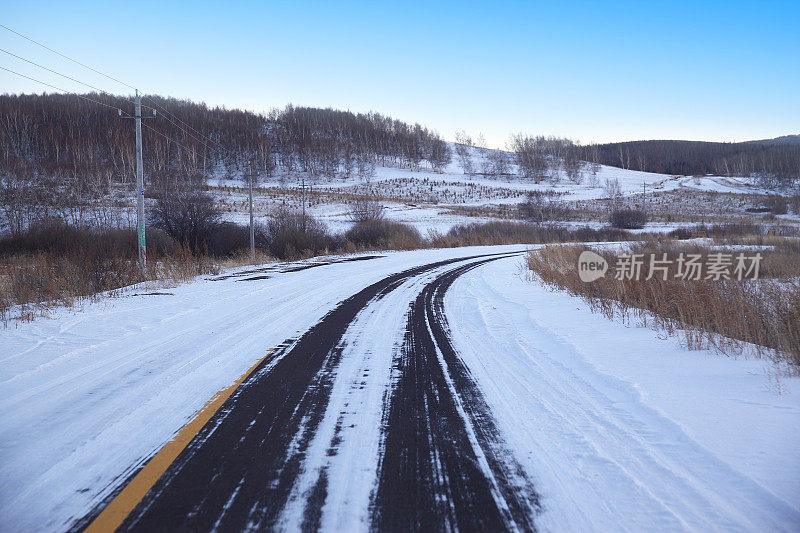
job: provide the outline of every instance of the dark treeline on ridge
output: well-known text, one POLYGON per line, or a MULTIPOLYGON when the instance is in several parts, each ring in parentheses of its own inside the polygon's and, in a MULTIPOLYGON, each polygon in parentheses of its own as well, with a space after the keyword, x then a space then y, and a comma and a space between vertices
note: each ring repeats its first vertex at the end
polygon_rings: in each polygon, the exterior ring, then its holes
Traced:
POLYGON ((665 140, 636 141, 587 146, 587 152, 601 164, 635 170, 676 175, 702 175, 739 176, 750 177, 766 187, 791 186, 800 181, 800 138, 784 137, 772 140, 731 143, 665 140))
MULTIPOLYGON (((358 175, 365 179, 374 174, 376 165, 417 168, 424 164, 438 170, 450 161, 449 145, 436 134, 417 124, 411 125, 376 113, 360 114, 337 110, 287 106, 264 115, 155 96, 142 97, 143 116, 158 116, 143 121, 144 171, 149 194, 157 196, 200 186, 210 177, 239 177, 253 170, 257 180, 275 174, 280 179, 295 173, 303 173, 310 178, 358 175)), ((0 95, 0 210, 10 229, 18 231, 37 220, 53 216, 77 225, 92 219, 96 225, 125 225, 119 206, 103 201, 115 187, 135 188, 135 142, 133 121, 119 117, 117 108, 127 115, 134 114, 131 99, 95 93, 84 95, 95 103, 74 95, 0 95)))
MULTIPOLYGON (((334 110, 291 106, 262 115, 244 111, 210 107, 188 101, 146 95, 142 100, 145 117, 157 108, 158 116, 145 122, 143 132, 145 173, 153 178, 164 173, 223 175, 246 171, 252 164, 260 175, 270 175, 276 170, 308 172, 311 176, 370 175, 376 165, 395 165, 415 168, 425 159, 433 168, 440 168, 451 160, 448 145, 436 134, 417 124, 411 125, 376 113, 362 114, 334 110)), ((0 95, 0 171, 43 174, 66 179, 102 180, 129 183, 134 175, 135 153, 133 126, 130 120, 121 120, 113 108, 121 108, 126 114, 133 115, 133 106, 129 99, 94 93, 85 96, 109 105, 112 109, 69 95, 0 95)))

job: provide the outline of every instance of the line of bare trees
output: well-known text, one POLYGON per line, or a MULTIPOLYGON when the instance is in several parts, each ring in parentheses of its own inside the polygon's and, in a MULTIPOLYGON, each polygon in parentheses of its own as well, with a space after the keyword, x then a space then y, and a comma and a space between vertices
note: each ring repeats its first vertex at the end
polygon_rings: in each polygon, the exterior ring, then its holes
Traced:
POLYGON ((587 175, 595 182, 600 165, 596 154, 587 149, 578 142, 565 138, 537 136, 533 137, 519 134, 512 137, 510 145, 514 153, 519 176, 524 179, 539 183, 545 180, 558 181, 563 177, 577 184, 581 184, 587 175))
MULTIPOLYGON (((148 129, 144 130, 146 172, 158 172, 166 169, 201 173, 242 171, 252 164, 263 173, 269 174, 278 169, 330 176, 364 173, 377 164, 418 168, 424 160, 433 168, 441 168, 450 162, 450 151, 446 142, 435 133, 417 124, 411 125, 376 113, 360 114, 336 110, 288 106, 265 115, 222 108, 213 108, 187 101, 148 95, 143 103, 169 111, 150 124, 169 139, 148 129)), ((69 95, 0 95, 0 170, 9 170, 28 165, 48 175, 101 172, 109 179, 125 183, 132 180, 135 152, 130 122, 119 120, 114 111, 69 95)), ((90 94, 91 98, 131 113, 129 101, 108 95, 90 94)))
POLYGON ((484 137, 480 134, 474 139, 463 130, 455 133, 455 145, 454 149, 456 161, 465 175, 480 175, 493 178, 509 177, 514 175, 513 166, 513 159, 509 153, 504 151, 488 149, 484 137))
POLYGON ((505 177, 516 175, 521 179, 539 183, 546 180, 554 182, 566 179, 580 185, 588 175, 591 186, 600 186, 597 177, 600 167, 598 152, 575 141, 566 138, 519 135, 512 136, 509 145, 510 152, 487 149, 480 139, 475 141, 464 131, 456 132, 454 152, 456 161, 466 175, 481 175, 489 177, 505 177))
MULTIPOLYGON (((145 173, 148 181, 183 183, 189 176, 228 177, 254 168, 260 177, 302 172, 311 177, 372 176, 377 165, 441 169, 452 160, 448 144, 437 134, 417 124, 411 125, 377 113, 359 114, 337 110, 287 106, 264 115, 155 96, 145 96, 142 104, 159 109, 158 119, 146 122, 143 132, 145 173)), ((133 112, 130 99, 94 93, 85 96, 113 107, 103 107, 71 95, 0 95, 0 207, 12 230, 26 227, 30 221, 53 215, 66 220, 83 221, 90 210, 93 218, 101 220, 112 215, 97 211, 100 201, 115 186, 134 187, 135 147, 131 121, 119 119, 113 108, 118 107, 128 114, 133 112)))

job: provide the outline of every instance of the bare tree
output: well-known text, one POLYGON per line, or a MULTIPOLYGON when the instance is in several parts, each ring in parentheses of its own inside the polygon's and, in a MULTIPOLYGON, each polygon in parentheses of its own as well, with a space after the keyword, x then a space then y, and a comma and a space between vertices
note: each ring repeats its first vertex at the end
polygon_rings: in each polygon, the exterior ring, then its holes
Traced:
POLYGON ((181 181, 177 187, 171 187, 165 184, 158 188, 155 197, 155 205, 149 212, 149 222, 151 226, 164 230, 170 236, 195 252, 203 252, 219 220, 221 214, 212 196, 201 189, 199 176, 192 176, 181 181))
POLYGON ((350 220, 355 223, 373 220, 382 220, 384 217, 384 206, 372 199, 367 197, 363 197, 354 201, 350 206, 350 220))
POLYGON ((426 158, 433 169, 440 172, 451 162, 452 158, 449 147, 444 140, 436 138, 431 138, 426 141, 426 158))
POLYGON ((584 175, 584 163, 581 159, 580 144, 569 141, 565 145, 562 160, 562 164, 567 178, 579 185, 583 181, 584 175))
POLYGON ((544 149, 543 142, 544 138, 540 137, 534 138, 521 135, 515 135, 512 139, 510 143, 514 151, 517 166, 520 174, 523 179, 533 180, 536 184, 546 179, 549 166, 547 156, 544 149))
POLYGON ((617 178, 612 178, 610 179, 606 178, 604 186, 604 193, 607 199, 609 212, 613 212, 617 211, 621 202, 622 196, 621 186, 617 178))
POLYGON ((486 150, 484 154, 483 171, 484 174, 493 177, 506 176, 510 174, 510 161, 506 152, 499 150, 486 150))
POLYGON ((470 136, 463 130, 455 133, 455 150, 457 161, 464 174, 470 175, 475 173, 472 152, 472 146, 473 142, 470 136))
POLYGON ((563 202, 559 201, 557 195, 543 191, 536 190, 527 192, 526 198, 518 207, 518 212, 521 219, 540 225, 550 222, 568 220, 572 212, 563 202))

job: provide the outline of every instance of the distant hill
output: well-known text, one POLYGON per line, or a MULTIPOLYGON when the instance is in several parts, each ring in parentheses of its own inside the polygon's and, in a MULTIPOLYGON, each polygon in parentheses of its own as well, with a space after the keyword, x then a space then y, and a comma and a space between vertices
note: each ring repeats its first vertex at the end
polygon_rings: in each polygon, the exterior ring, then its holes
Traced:
MULTIPOLYGON (((185 100, 144 95, 142 105, 148 115, 157 108, 157 119, 146 122, 144 132, 144 173, 151 178, 168 180, 176 176, 242 173, 245 169, 256 169, 264 176, 276 170, 334 177, 353 173, 366 174, 377 164, 416 167, 423 159, 438 170, 451 161, 449 146, 439 135, 418 124, 410 124, 376 113, 358 114, 330 109, 288 106, 265 115, 235 109, 215 108, 185 100)), ((56 94, 0 95, 0 176, 7 172, 22 176, 38 173, 58 178, 88 181, 87 187, 106 180, 129 184, 134 173, 134 138, 129 121, 119 120, 116 107, 125 113, 132 113, 130 98, 91 93, 84 95, 56 94)))
POLYGON ((687 175, 756 176, 763 179, 765 186, 791 186, 800 183, 800 135, 787 135, 773 139, 731 143, 672 140, 652 140, 592 145, 585 147, 585 155, 588 160, 625 169, 676 175, 687 175))
POLYGON ((758 140, 749 142, 755 143, 764 144, 779 144, 800 145, 800 134, 792 134, 778 137, 771 139, 758 140))

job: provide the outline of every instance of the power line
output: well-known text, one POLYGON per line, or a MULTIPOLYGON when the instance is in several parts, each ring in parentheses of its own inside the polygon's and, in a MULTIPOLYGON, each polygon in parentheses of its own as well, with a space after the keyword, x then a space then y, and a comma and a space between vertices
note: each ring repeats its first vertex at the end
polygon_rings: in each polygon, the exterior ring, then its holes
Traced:
POLYGON ((146 123, 142 123, 142 126, 152 131, 156 134, 170 141, 187 150, 187 152, 192 153, 192 149, 180 142, 148 125, 146 123))
POLYGON ((115 110, 122 111, 120 108, 98 101, 76 93, 74 93, 53 85, 31 77, 12 70, 2 66, 0 66, 0 70, 1 69, 19 76, 41 84, 52 88, 67 94, 71 94, 77 97, 115 110))
MULTIPOLYGON (((211 147, 204 141, 207 140, 218 146, 221 150, 229 155, 236 155, 219 143, 219 142, 209 138, 205 138, 204 134, 165 109, 152 98, 145 96, 144 98, 152 102, 155 107, 167 116, 166 118, 172 125, 181 130, 190 137, 196 140, 209 149, 211 147), (175 121, 179 122, 200 136, 199 138, 193 135, 184 128, 174 122, 175 121), (167 118, 172 117, 174 121, 167 118)), ((137 90, 137 88, 81 62, 74 59, 16 31, 0 23, 1 27, 37 45, 70 61, 114 81, 132 89, 137 90)), ((83 85, 105 94, 114 95, 87 83, 81 81, 53 70, 3 49, 0 50, 17 58, 83 85)), ((55 88, 66 93, 68 91, 15 72, 8 69, 4 69, 36 82, 55 88)), ((79 95, 75 95, 88 100, 92 100, 79 95)))
MULTIPOLYGON (((0 48, 0 51, 8 54, 21 60, 53 73, 80 84, 84 85, 101 93, 109 95, 116 98, 121 98, 104 90, 66 75, 27 59, 4 49, 0 48)), ((169 122, 182 131, 208 148, 203 139, 195 136, 167 117, 163 117, 169 122)), ((29 77, 27 78, 41 83, 45 83, 29 77)), ((57 87, 47 84, 48 86, 59 89, 57 87)), ((68 92, 60 88, 59 90, 66 92, 68 92)), ((14 73, 23 76, 25 76, 16 72, 14 73)), ((163 113, 168 113, 162 109, 163 113)), ((172 138, 173 142, 178 142, 173 139, 172 138)))
POLYGON ((1 48, 0 47, 0 51, 26 62, 48 71, 80 84, 88 87, 97 91, 101 93, 107 94, 111 94, 104 90, 66 75, 56 71, 25 58, 1 48))
MULTIPOLYGON (((76 93, 72 93, 64 89, 31 77, 17 72, 7 68, 0 66, 0 69, 7 71, 22 77, 60 91, 69 95, 69 94, 96 104, 120 111, 121 109, 111 105, 92 99, 76 93)), ((180 142, 143 123, 142 126, 152 131, 158 135, 167 139, 188 151, 192 153, 192 149, 180 142)), ((130 116, 126 114, 123 116, 130 116)))
MULTIPOLYGON (((201 137, 198 137, 189 132, 178 124, 169 118, 169 116, 163 116, 164 114, 171 115, 162 109, 162 116, 168 122, 180 130, 193 139, 197 141, 203 145, 206 149, 212 150, 212 148, 206 144, 205 140, 201 137)), ((145 107, 151 107, 149 106, 142 106, 145 107)))
MULTIPOLYGON (((154 104, 160 111, 168 116, 172 116, 174 119, 192 130, 202 137, 205 138, 203 133, 202 133, 190 125, 180 119, 175 115, 171 113, 158 104, 153 98, 147 96, 143 97, 148 100, 154 104)), ((208 138, 209 141, 213 143, 229 155, 235 155, 221 144, 213 139, 208 138)), ((185 130, 173 122, 168 119, 167 120, 177 127, 185 132, 185 130)), ((199 141, 202 143, 208 148, 204 141, 199 141)))
POLYGON ((138 89, 120 80, 91 67, 72 58, 45 45, 10 28, 0 23, 0 27, 1 27, 37 45, 70 61, 105 77, 111 80, 121 84, 131 89, 135 90, 138 89))
MULTIPOLYGON (((155 105, 157 109, 168 115, 173 117, 174 119, 183 124, 194 131, 198 134, 202 136, 203 134, 188 124, 183 121, 173 114, 169 112, 160 105, 152 98, 148 96, 143 96, 143 98, 151 102, 155 105)), ((150 106, 145 106, 148 107, 150 106)))
MULTIPOLYGON (((68 91, 64 89, 20 73, 4 67, 0 66, 0 69, 10 72, 19 76, 41 84, 52 88, 67 94, 71 94, 77 97, 103 106, 122 111, 120 108, 95 100, 79 94, 68 91)), ((175 143, 187 150, 192 150, 185 145, 145 124, 142 125, 147 128, 175 143)), ((204 145, 207 148, 209 148, 202 139, 199 139, 184 129, 167 118, 167 121, 174 125, 188 135, 204 145)), ((111 94, 84 83, 84 84, 105 94, 111 94)), ((73 79, 74 82, 83 83, 81 82, 73 79)), ((123 116, 130 116, 125 112, 123 116)), ((0 48, 0 51, 6 51, 0 48)), ((29 60, 28 62, 35 64, 29 60)), ((49 71, 46 67, 42 67, 49 71)), ((68 76, 63 76, 71 79, 68 76)))

